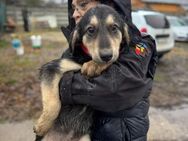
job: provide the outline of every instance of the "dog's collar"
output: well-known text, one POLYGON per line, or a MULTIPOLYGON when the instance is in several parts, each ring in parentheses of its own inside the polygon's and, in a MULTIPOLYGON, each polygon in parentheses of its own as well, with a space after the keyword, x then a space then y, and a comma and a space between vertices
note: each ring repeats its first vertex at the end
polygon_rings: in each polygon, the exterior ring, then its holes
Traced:
POLYGON ((85 54, 89 55, 89 52, 87 48, 84 44, 81 44, 81 47, 85 54))

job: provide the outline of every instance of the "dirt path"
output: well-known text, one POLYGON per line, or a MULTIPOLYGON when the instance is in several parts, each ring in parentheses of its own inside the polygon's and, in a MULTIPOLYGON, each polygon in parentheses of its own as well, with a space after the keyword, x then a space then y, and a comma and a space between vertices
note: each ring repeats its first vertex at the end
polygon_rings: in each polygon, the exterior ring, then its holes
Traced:
POLYGON ((32 128, 33 122, 31 121, 22 121, 24 122, 12 123, 8 123, 0 124, 0 141, 34 141, 34 134, 32 130, 32 128))
MULTIPOLYGON (((188 112, 188 105, 182 105, 184 106, 175 107, 172 109, 168 110, 164 110, 151 107, 150 110, 150 128, 148 136, 148 139, 151 141, 187 141, 188 139, 188 114, 184 114, 188 112)), ((8 123, 0 124, 0 141, 34 141, 35 134, 34 136, 32 129, 33 122, 31 121, 23 121, 25 122, 15 123, 8 123)))
POLYGON ((181 106, 175 107, 169 110, 170 109, 163 110, 165 109, 162 109, 150 108, 150 128, 148 136, 148 139, 152 141, 188 141, 188 113, 188 105, 183 105, 181 106))

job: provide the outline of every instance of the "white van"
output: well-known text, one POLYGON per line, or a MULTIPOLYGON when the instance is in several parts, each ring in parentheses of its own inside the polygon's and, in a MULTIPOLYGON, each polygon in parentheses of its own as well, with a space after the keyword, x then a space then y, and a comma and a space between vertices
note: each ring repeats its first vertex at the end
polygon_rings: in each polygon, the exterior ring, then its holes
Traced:
POLYGON ((167 19, 165 15, 161 13, 152 11, 148 11, 141 10, 137 11, 132 12, 132 20, 133 22, 141 32, 145 32, 149 34, 155 39, 157 47, 157 51, 160 59, 163 55, 171 50, 174 46, 174 39, 173 32, 167 19))

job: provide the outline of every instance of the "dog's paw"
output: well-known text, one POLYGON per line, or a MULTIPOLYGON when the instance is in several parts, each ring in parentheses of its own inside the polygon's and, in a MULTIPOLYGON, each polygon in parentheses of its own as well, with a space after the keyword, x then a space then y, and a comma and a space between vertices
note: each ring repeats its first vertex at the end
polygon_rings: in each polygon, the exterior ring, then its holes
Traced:
POLYGON ((36 141, 42 141, 42 140, 44 136, 40 136, 36 135, 35 140, 36 141))
POLYGON ((89 77, 91 77, 95 76, 95 73, 98 67, 96 63, 94 61, 90 61, 85 63, 84 63, 81 69, 81 73, 89 77))
POLYGON ((49 128, 46 128, 48 127, 41 124, 35 124, 33 128, 34 133, 39 136, 44 136, 45 134, 45 132, 46 134, 49 128))
POLYGON ((111 64, 98 64, 91 60, 91 61, 84 63, 81 69, 81 73, 89 77, 92 77, 100 75, 103 71, 107 69, 107 67, 111 64))

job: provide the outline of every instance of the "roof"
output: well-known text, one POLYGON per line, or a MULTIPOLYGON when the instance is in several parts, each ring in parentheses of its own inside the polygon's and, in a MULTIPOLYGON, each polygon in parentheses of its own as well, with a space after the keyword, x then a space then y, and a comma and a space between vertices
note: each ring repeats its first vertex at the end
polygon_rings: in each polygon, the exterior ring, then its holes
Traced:
POLYGON ((180 5, 184 4, 188 5, 188 0, 143 0, 141 1, 146 2, 159 3, 163 3, 176 4, 180 4, 180 5))

